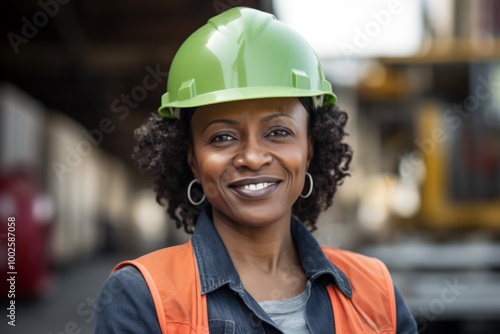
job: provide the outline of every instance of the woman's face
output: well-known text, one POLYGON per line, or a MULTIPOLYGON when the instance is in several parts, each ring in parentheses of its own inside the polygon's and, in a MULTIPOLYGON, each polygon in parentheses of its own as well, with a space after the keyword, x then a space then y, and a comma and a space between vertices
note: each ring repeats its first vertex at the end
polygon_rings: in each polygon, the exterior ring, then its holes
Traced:
POLYGON ((205 195, 212 206, 214 220, 220 219, 241 225, 252 226, 261 226, 273 223, 281 219, 290 219, 292 206, 304 188, 305 176, 313 152, 312 143, 307 133, 308 113, 297 98, 270 98, 230 102, 199 107, 194 114, 191 121, 193 140, 193 147, 190 151, 188 161, 196 179, 202 184, 205 195))

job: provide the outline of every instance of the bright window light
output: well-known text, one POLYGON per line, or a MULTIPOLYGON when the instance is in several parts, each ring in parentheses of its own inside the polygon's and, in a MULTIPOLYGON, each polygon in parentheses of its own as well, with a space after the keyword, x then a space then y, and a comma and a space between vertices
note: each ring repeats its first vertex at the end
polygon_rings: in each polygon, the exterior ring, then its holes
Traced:
POLYGON ((273 5, 277 18, 290 25, 305 37, 315 50, 320 58, 344 58, 348 59, 381 56, 409 56, 414 54, 419 50, 423 32, 421 1, 415 0, 321 0, 273 0, 273 5))

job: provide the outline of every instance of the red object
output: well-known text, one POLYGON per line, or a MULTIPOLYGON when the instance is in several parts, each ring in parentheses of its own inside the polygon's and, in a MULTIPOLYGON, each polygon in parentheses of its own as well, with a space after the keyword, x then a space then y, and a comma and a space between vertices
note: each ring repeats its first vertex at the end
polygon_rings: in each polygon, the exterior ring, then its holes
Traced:
POLYGON ((20 169, 7 173, 0 173, 0 269, 2 273, 1 286, 2 298, 16 299, 39 296, 45 292, 49 278, 48 237, 48 230, 53 211, 51 203, 43 192, 37 180, 36 173, 26 169, 20 169), (9 282, 7 278, 16 277, 9 282), (12 293, 13 288, 15 289, 13 298, 12 293), (11 255, 16 256, 14 260, 11 255))

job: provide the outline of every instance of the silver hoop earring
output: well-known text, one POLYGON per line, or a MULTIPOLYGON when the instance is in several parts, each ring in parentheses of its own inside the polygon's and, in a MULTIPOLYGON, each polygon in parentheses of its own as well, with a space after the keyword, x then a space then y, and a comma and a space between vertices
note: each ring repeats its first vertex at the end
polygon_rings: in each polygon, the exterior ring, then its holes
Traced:
POLYGON ((202 198, 197 202, 195 202, 191 196, 191 189, 194 183, 198 182, 197 181, 196 179, 193 179, 189 184, 187 191, 187 194, 189 202, 194 206, 197 206, 204 202, 206 198, 205 194, 203 194, 202 198))
POLYGON ((302 195, 302 192, 300 195, 301 198, 308 198, 311 194, 313 190, 314 182, 313 184, 313 179, 310 173, 306 172, 306 177, 309 179, 310 183, 310 188, 306 195, 302 195))

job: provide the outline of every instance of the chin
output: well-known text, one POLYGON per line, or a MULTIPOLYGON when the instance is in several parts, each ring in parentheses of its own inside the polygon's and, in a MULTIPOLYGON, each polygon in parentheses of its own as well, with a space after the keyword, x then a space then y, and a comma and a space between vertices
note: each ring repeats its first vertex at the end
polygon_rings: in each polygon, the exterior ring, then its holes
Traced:
POLYGON ((230 209, 217 210, 230 220, 235 222, 235 224, 247 226, 252 226, 256 227, 269 225, 285 217, 291 217, 291 208, 281 208, 278 206, 269 204, 264 207, 260 206, 244 206, 242 205, 234 206, 230 209))

